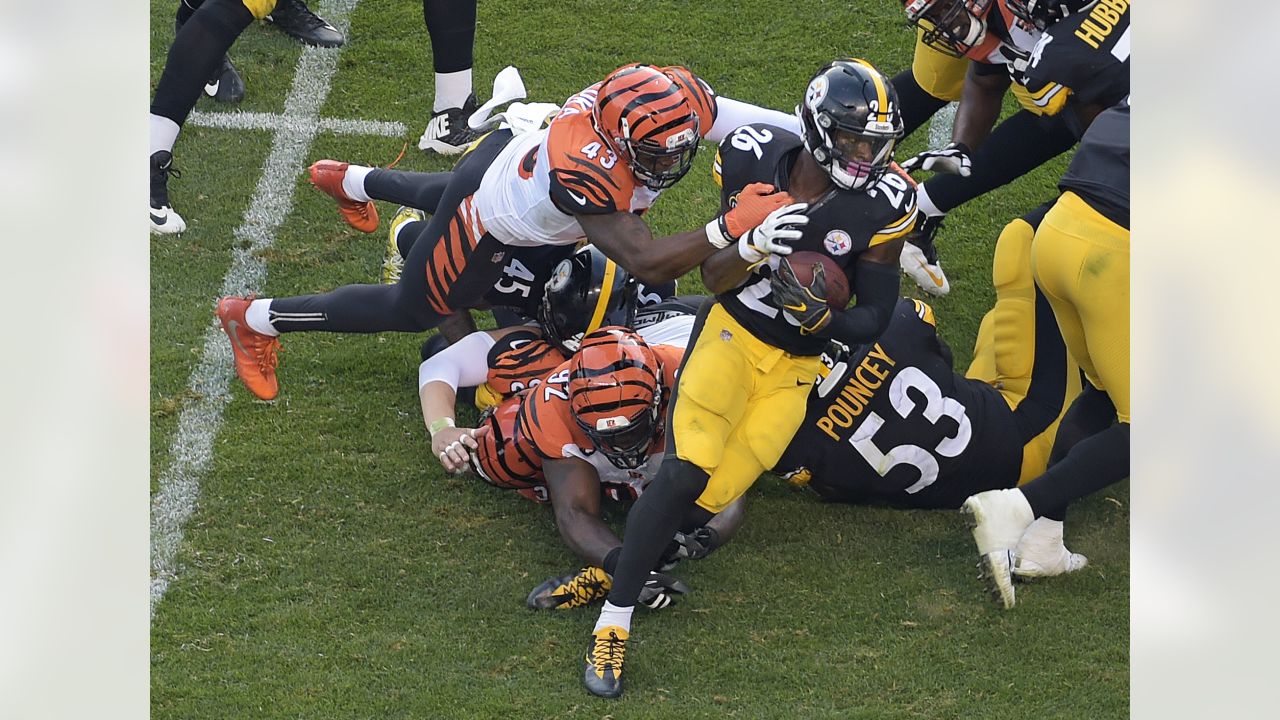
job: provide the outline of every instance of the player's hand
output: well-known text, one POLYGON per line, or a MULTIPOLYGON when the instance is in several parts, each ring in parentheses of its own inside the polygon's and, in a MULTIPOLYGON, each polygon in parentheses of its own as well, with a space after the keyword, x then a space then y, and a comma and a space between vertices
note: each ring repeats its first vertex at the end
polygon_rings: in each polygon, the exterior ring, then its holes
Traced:
POLYGON ((799 324, 802 334, 814 334, 819 332, 829 324, 831 317, 831 311, 827 304, 826 297, 825 270, 821 264, 814 264, 812 281, 807 286, 800 283, 791 266, 789 259, 783 258, 771 277, 771 290, 775 300, 784 313, 799 324))
POLYGON ((754 227, 760 224, 772 212, 795 201, 787 192, 780 192, 772 185, 764 183, 752 183, 741 189, 736 198, 736 205, 707 226, 708 240, 718 248, 727 247, 754 227))
POLYGON ((688 533, 676 532, 672 541, 668 546, 660 562, 659 571, 666 572, 673 568, 680 562, 686 559, 697 560, 705 557, 720 545, 717 530, 706 526, 702 526, 688 533))
POLYGON ((674 604, 677 596, 689 593, 691 589, 684 583, 675 577, 658 572, 651 572, 638 597, 639 603, 653 610, 662 609, 674 604))
POLYGON ((472 452, 478 447, 477 438, 482 436, 490 430, 487 426, 479 429, 450 427, 439 430, 432 438, 432 449, 435 456, 449 473, 459 474, 467 470, 472 452))
POLYGON ((927 171, 952 174, 968 177, 971 173, 971 151, 964 143, 953 142, 941 149, 925 151, 903 162, 901 166, 904 170, 913 171, 920 169, 927 171))
POLYGON ((788 255, 793 249, 786 243, 800 240, 803 229, 810 219, 804 214, 808 207, 808 203, 793 203, 774 210, 758 225, 740 237, 738 243, 738 251, 743 260, 749 263, 757 263, 765 259, 769 254, 788 255))

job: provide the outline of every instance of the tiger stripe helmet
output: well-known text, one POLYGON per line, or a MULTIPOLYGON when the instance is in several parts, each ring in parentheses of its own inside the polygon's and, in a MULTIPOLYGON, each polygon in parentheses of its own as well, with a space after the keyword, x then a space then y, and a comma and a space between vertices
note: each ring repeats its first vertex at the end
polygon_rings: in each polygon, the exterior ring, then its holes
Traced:
POLYGON ((630 64, 611 72, 600 85, 592 112, 592 122, 597 133, 619 157, 625 159, 633 175, 648 188, 655 191, 671 187, 691 169, 702 134, 702 122, 686 95, 672 78, 650 65, 630 64))
POLYGON ((614 466, 625 469, 639 468, 648 457, 648 448, 663 430, 660 411, 662 396, 660 380, 663 371, 660 359, 638 334, 626 328, 613 326, 602 328, 586 336, 578 353, 570 360, 569 389, 571 411, 577 424, 614 466))
POLYGON ((681 89, 699 119, 701 136, 705 137, 709 133, 717 118, 718 108, 715 91, 702 79, 683 66, 667 66, 660 69, 681 89))

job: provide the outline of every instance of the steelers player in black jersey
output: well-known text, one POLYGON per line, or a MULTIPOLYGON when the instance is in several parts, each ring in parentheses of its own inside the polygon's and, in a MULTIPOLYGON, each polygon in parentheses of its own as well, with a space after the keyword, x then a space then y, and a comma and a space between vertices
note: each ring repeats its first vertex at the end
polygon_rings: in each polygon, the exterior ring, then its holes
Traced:
MULTIPOLYGON (((934 238, 946 213, 970 200, 1014 180, 1073 147, 1094 116, 1129 93, 1129 0, 996 0, 981 18, 985 39, 967 51, 968 65, 950 145, 925 152, 903 163, 904 168, 938 171, 917 190, 923 216, 918 235, 910 239, 903 253, 903 269, 926 292, 940 296, 949 292, 950 283, 937 260, 934 238), (1012 91, 1022 109, 995 126, 1006 88, 1012 91)), ((938 12, 959 0, 917 0, 938 12)), ((928 25, 928 15, 912 17, 928 25)), ((946 77, 945 71, 922 76, 946 77)), ((930 64, 946 66, 948 58, 930 64)))
POLYGON ((797 203, 776 208, 762 223, 701 263, 703 281, 717 297, 700 310, 690 348, 681 367, 668 415, 668 444, 661 470, 631 511, 610 593, 591 637, 583 671, 584 684, 595 696, 616 697, 622 693, 622 667, 632 612, 643 581, 682 522, 709 518, 741 496, 780 456, 805 415, 805 400, 816 378, 823 348, 831 338, 854 345, 874 340, 888 324, 898 297, 898 253, 917 216, 912 185, 891 170, 894 146, 903 128, 892 87, 880 72, 863 60, 837 60, 823 67, 810 81, 798 108, 803 138, 774 126, 755 124, 739 127, 721 143, 713 170, 721 187, 722 207, 728 208, 766 183, 790 194, 797 203), (825 253, 843 271, 857 299, 855 307, 833 312, 826 303, 824 278, 817 273, 807 286, 800 284, 784 256, 799 250, 825 253))
POLYGON ((1129 244, 1129 186, 1130 110, 1127 100, 1097 116, 1085 134, 1080 147, 1059 184, 1062 193, 1037 230, 1032 246, 1032 264, 1036 285, 1048 299, 1070 354, 1089 380, 1061 423, 1053 454, 1062 458, 1037 478, 1019 488, 983 492, 966 499, 963 508, 971 522, 982 574, 993 599, 1005 609, 1014 606, 1015 596, 1010 574, 1016 561, 1013 551, 1022 533, 1037 517, 1059 515, 1069 502, 1128 477, 1130 410, 1129 371, 1129 244))
MULTIPOLYGON (((1047 203, 1006 225, 997 242, 993 274, 996 302, 981 323, 972 363, 965 376, 953 371, 951 351, 938 334, 933 310, 920 300, 900 299, 888 328, 873 344, 828 353, 823 362, 830 366, 810 396, 805 421, 773 470, 796 486, 808 486, 827 502, 882 503, 900 507, 957 509, 969 495, 989 489, 1014 487, 1044 472, 1061 415, 1080 390, 1079 368, 1069 357, 1048 300, 1034 288, 1029 253, 1035 228, 1053 203, 1047 203)), ((1065 549, 1060 518, 1040 518, 1023 536, 1015 550, 1020 562, 1014 573, 1031 578, 1079 570, 1088 560, 1065 549)))

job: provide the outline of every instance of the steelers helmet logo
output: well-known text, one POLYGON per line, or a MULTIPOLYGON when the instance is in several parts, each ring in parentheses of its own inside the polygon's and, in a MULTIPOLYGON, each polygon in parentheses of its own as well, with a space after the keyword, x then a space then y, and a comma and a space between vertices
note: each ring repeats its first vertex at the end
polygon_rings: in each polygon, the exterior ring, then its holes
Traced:
POLYGON ((824 100, 827 95, 829 87, 829 83, 826 75, 819 75, 810 82, 806 92, 805 103, 810 109, 816 111, 819 104, 824 100))
POLYGON ((837 229, 829 232, 824 239, 824 247, 833 255, 843 255, 848 253, 852 248, 852 240, 848 233, 842 230, 837 229))
POLYGON ((569 258, 558 263, 554 270, 552 275, 547 284, 547 289, 552 292, 557 292, 563 289, 568 285, 572 272, 572 262, 569 258))

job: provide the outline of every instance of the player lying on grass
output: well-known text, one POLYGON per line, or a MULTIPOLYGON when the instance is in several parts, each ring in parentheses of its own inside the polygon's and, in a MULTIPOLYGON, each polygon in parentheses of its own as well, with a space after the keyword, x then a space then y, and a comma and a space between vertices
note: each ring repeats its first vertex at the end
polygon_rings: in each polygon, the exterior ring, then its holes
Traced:
POLYGON ((804 134, 800 137, 779 127, 755 124, 741 127, 721 144, 714 169, 722 184, 722 209, 741 203, 754 183, 771 182, 802 203, 773 211, 760 226, 701 263, 703 283, 718 296, 701 311, 671 404, 668 451, 656 477, 630 513, 613 586, 590 639, 581 675, 589 693, 616 698, 622 693, 622 672, 633 607, 647 572, 658 562, 674 532, 692 513, 710 517, 741 497, 763 471, 774 466, 803 420, 807 396, 818 374, 821 353, 831 338, 853 345, 870 342, 887 327, 898 297, 898 257, 904 237, 915 225, 916 207, 911 185, 889 168, 902 126, 891 85, 873 66, 861 60, 839 60, 822 67, 810 80, 797 108, 804 134), (831 286, 848 284, 857 295, 856 305, 845 310, 848 294, 831 309, 823 274, 802 282, 783 257, 797 250, 813 253, 832 267, 831 286))
MULTIPOLYGON (((496 301, 501 286, 522 279, 515 261, 520 248, 548 248, 550 252, 588 240, 645 283, 657 284, 675 279, 758 224, 770 211, 791 201, 768 185, 756 187, 704 228, 656 239, 640 215, 689 171, 702 137, 721 138, 734 126, 752 118, 788 118, 778 112, 718 99, 706 84, 684 68, 628 64, 570 99, 546 127, 516 135, 512 129, 495 129, 462 158, 444 184, 431 219, 412 228, 421 234, 406 259, 406 270, 394 285, 349 285, 324 294, 272 299, 224 297, 216 311, 233 346, 237 375, 258 398, 271 399, 277 395, 276 358, 280 333, 310 331, 344 332, 419 331, 430 329, 457 311, 496 301)), ((320 162, 313 171, 316 184, 337 199, 347 221, 368 232, 377 227, 376 212, 366 188, 370 181, 376 186, 386 171, 320 162)))
POLYGON ((911 171, 917 168, 938 172, 917 190, 923 217, 920 234, 904 248, 902 267, 926 293, 945 295, 950 286, 938 262, 934 238, 946 213, 974 198, 1009 183, 1074 146, 1095 115, 1129 94, 1129 0, 906 0, 908 18, 922 29, 913 71, 928 83, 928 89, 901 76, 894 78, 904 105, 914 115, 931 113, 944 103, 931 95, 959 101, 950 145, 919 154, 902 165, 911 171), (1007 88, 1012 91, 1022 109, 996 125, 1007 88), (959 87, 954 81, 956 63, 961 67, 959 87))
MULTIPOLYGON (((918 300, 901 299, 887 329, 875 342, 833 357, 827 374, 810 396, 805 421, 773 470, 795 484, 808 486, 826 501, 857 503, 877 502, 911 508, 959 508, 969 495, 993 488, 1011 488, 1044 472, 1062 412, 1080 391, 1079 367, 1070 359, 1047 299, 1033 287, 1030 254, 1032 235, 1048 208, 1047 204, 1006 225, 997 243, 993 276, 997 302, 982 320, 968 376, 953 372, 951 351, 938 334, 932 309, 918 300)), ((1041 517, 1017 540, 1013 573, 1021 577, 1051 576, 1077 570, 1088 561, 1064 547, 1062 518, 1041 517)))

